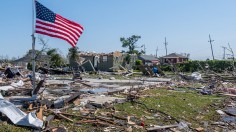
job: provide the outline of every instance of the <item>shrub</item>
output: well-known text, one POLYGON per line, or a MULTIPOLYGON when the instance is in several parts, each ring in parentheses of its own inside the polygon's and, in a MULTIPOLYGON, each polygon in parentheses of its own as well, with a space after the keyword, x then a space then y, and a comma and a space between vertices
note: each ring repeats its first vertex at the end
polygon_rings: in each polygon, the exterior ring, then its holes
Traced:
POLYGON ((135 65, 137 66, 142 65, 142 60, 139 60, 139 59, 135 61, 135 65))
MULTIPOLYGON (((229 60, 211 60, 203 61, 199 61, 195 60, 197 61, 190 61, 183 63, 176 64, 177 69, 182 72, 193 72, 205 69, 205 68, 208 64, 210 70, 214 70, 212 71, 220 73, 223 72, 225 70, 227 70, 232 71, 233 69, 232 64, 233 62, 229 60)), ((162 65, 161 68, 164 71, 171 71, 171 67, 167 65, 162 65)), ((234 63, 236 64, 235 61, 234 63)))

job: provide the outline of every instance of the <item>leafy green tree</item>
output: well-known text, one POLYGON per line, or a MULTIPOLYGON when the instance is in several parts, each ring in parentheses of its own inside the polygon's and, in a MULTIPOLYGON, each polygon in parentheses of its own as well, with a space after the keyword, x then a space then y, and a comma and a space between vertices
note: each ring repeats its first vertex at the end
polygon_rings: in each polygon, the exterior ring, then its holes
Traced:
POLYGON ((50 67, 59 67, 64 65, 65 63, 64 59, 62 57, 58 52, 57 49, 53 48, 54 49, 49 49, 47 52, 47 54, 50 58, 50 67))
POLYGON ((130 63, 131 59, 131 58, 130 54, 127 54, 124 59, 124 60, 128 65, 130 63))
POLYGON ((78 65, 77 59, 79 58, 79 53, 78 55, 79 51, 79 48, 77 47, 72 47, 74 48, 69 48, 68 57, 70 66, 75 68, 79 66, 78 65))
POLYGON ((132 54, 136 53, 137 55, 138 51, 134 49, 137 48, 137 44, 136 46, 137 41, 141 38, 141 36, 133 35, 132 36, 127 38, 121 37, 120 40, 122 44, 122 47, 127 48, 128 46, 129 51, 126 53, 132 54))
POLYGON ((139 54, 145 54, 147 53, 143 50, 142 50, 137 54, 141 55, 139 54))
POLYGON ((79 51, 78 53, 79 49, 78 47, 73 47, 69 49, 68 56, 69 60, 71 60, 76 61, 76 59, 80 56, 78 55, 79 51))
POLYGON ((27 64, 27 69, 30 70, 32 70, 32 64, 30 63, 27 64))
POLYGON ((135 61, 135 65, 139 66, 143 64, 142 61, 143 60, 139 60, 139 59, 135 61))
POLYGON ((51 56, 52 55, 57 54, 57 49, 53 48, 54 49, 50 49, 47 51, 47 55, 51 56))

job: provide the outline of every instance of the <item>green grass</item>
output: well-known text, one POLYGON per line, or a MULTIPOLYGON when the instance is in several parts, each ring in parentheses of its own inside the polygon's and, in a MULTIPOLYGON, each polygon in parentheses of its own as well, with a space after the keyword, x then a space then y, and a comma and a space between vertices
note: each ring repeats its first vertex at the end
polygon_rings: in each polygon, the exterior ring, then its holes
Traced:
MULTIPOLYGON (((143 92, 142 95, 148 95, 151 97, 145 98, 140 98, 139 101, 145 104, 149 108, 156 109, 164 112, 172 116, 180 121, 183 121, 191 123, 193 127, 198 127, 202 125, 202 122, 206 121, 208 122, 212 120, 215 120, 219 118, 217 113, 214 111, 217 109, 211 106, 213 103, 220 104, 224 98, 223 97, 211 96, 200 95, 195 92, 187 90, 188 89, 182 89, 186 91, 185 92, 175 91, 169 91, 165 89, 157 89, 155 90, 148 90, 143 92)), ((138 117, 139 118, 142 116, 152 116, 156 113, 152 113, 148 112, 146 108, 141 105, 136 105, 138 104, 132 105, 131 103, 127 102, 127 103, 116 105, 115 107, 117 111, 120 111, 119 115, 133 115, 138 117)), ((162 122, 164 124, 174 123, 172 122, 163 122, 163 118, 161 118, 157 121, 153 121, 149 122, 154 124, 162 122)))
POLYGON ((11 124, 7 124, 6 122, 2 122, 1 124, 0 122, 0 131, 3 132, 27 132, 30 131, 28 132, 32 131, 28 128, 25 128, 20 126, 16 126, 11 124))
MULTIPOLYGON (((203 122, 218 121, 219 117, 215 110, 219 109, 225 97, 219 97, 215 95, 201 95, 193 91, 189 90, 185 88, 182 88, 178 91, 171 91, 164 88, 157 89, 153 89, 140 92, 141 98, 137 101, 144 103, 148 108, 155 109, 162 111, 175 118, 180 121, 184 121, 190 123, 193 128, 199 127, 203 127, 203 122)), ((150 127, 151 124, 156 125, 167 125, 177 123, 173 120, 171 120, 164 115, 160 113, 154 113, 147 110, 143 105, 137 104, 132 104, 129 102, 122 104, 118 104, 114 105, 116 111, 116 115, 122 117, 133 116, 138 119, 142 117, 148 117, 144 118, 146 127, 150 127), (154 119, 150 119, 150 117, 154 117, 154 115, 158 115, 154 119)), ((76 126, 72 123, 64 120, 59 120, 55 119, 52 123, 53 126, 65 126, 68 131, 88 131, 88 129, 98 129, 98 127, 92 127, 92 125, 87 124, 83 124, 80 126, 76 126)), ((2 122, 0 125, 0 131, 21 132, 26 132, 31 130, 29 128, 19 127, 2 122)), ((106 112, 111 112, 111 109, 102 109, 97 113, 106 112)), ((79 113, 74 111, 69 110, 68 113, 72 113, 79 116, 79 113)), ((82 119, 77 118, 71 118, 76 122, 82 119)), ((100 131, 103 129, 98 130, 96 131, 100 131)))

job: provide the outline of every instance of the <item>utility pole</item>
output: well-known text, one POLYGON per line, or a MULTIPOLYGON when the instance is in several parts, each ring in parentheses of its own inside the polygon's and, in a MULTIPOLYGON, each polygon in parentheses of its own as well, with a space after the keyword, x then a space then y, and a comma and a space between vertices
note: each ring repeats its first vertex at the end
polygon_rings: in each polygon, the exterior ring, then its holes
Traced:
POLYGON ((156 59, 157 57, 158 47, 157 45, 156 52, 156 59))
POLYGON ((225 60, 225 51, 227 47, 221 46, 222 47, 224 52, 223 55, 223 60, 225 60))
POLYGON ((166 41, 166 36, 165 38, 165 43, 164 41, 166 52, 166 56, 167 54, 167 47, 168 43, 166 41))
POLYGON ((212 54, 213 60, 215 60, 213 51, 212 42, 215 40, 212 40, 210 34, 209 35, 209 41, 208 42, 210 43, 211 47, 212 54))

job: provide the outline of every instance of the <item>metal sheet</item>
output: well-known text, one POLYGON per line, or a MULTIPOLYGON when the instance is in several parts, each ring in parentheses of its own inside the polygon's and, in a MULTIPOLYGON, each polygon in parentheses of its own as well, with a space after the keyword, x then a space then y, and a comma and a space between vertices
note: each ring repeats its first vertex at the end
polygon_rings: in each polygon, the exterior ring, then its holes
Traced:
POLYGON ((30 112, 32 113, 27 114, 22 111, 13 104, 10 102, 6 100, 5 101, 1 94, 0 93, 0 112, 6 115, 14 124, 23 126, 27 126, 37 128, 42 128, 43 124, 43 121, 42 121, 36 117, 36 116, 35 112, 30 112))
POLYGON ((8 91, 6 90, 14 89, 14 87, 12 86, 2 86, 1 85, 0 90, 8 91))

